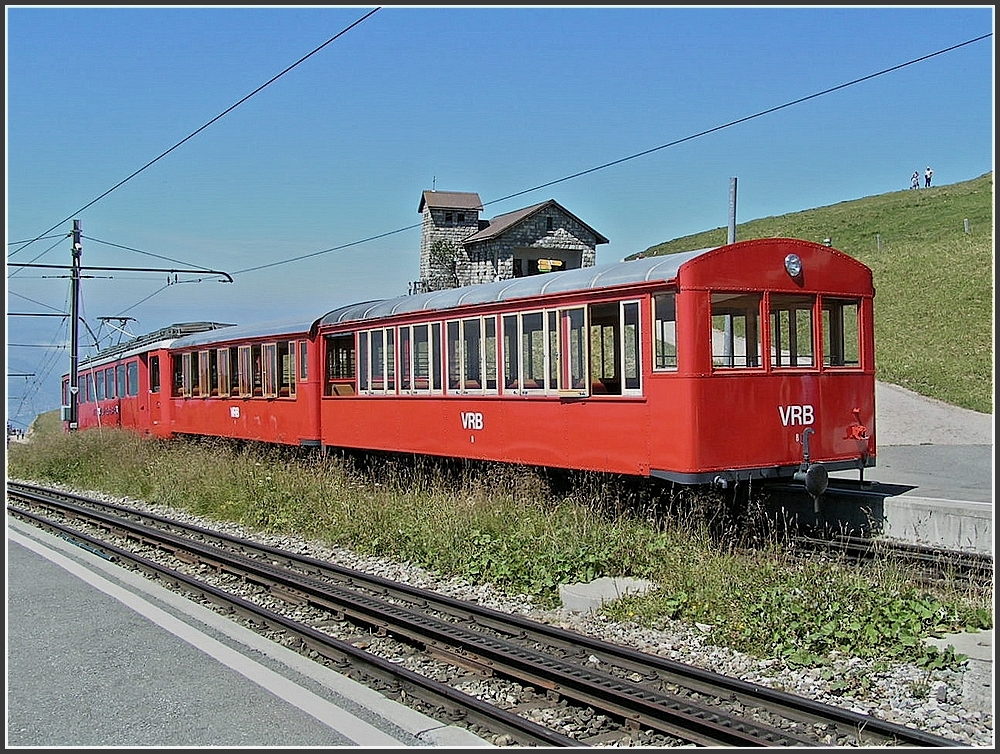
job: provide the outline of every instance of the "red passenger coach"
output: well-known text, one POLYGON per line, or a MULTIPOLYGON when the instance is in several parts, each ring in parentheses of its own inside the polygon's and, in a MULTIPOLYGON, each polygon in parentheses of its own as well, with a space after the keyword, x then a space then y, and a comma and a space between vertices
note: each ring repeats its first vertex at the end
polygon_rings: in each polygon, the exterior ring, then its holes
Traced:
MULTIPOLYGON (((79 363, 77 387, 78 428, 124 427, 149 435, 169 436, 169 415, 166 411, 161 385, 169 385, 169 346, 178 338, 193 332, 231 326, 212 322, 195 322, 173 325, 106 349, 79 363)), ((63 427, 68 429, 69 378, 63 375, 63 427)))
POLYGON ((347 306, 328 313, 313 325, 324 366, 320 421, 323 445, 450 456, 657 477, 685 484, 729 484, 744 480, 798 479, 816 496, 825 490, 828 471, 874 466, 874 374, 871 271, 858 261, 828 246, 792 239, 761 239, 708 249, 347 306))
POLYGON ((311 321, 289 321, 250 326, 236 326, 193 334, 172 342, 170 349, 169 410, 171 433, 178 434, 216 436, 292 445, 319 445, 319 372, 316 357, 307 340, 311 321))

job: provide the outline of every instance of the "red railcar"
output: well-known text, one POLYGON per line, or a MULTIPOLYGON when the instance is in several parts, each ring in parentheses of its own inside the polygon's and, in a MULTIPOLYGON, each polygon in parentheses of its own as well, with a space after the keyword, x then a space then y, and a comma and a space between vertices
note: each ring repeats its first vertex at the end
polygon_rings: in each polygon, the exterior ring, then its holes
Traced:
POLYGON ((828 246, 793 239, 761 239, 693 252, 661 256, 344 307, 321 317, 314 329, 325 364, 321 422, 323 445, 378 449, 660 477, 685 484, 728 483, 750 479, 798 478, 825 487, 826 472, 875 465, 872 271, 858 261, 828 246))
POLYGON ((741 481, 798 479, 815 495, 824 491, 828 472, 875 465, 873 285, 869 268, 836 249, 805 241, 779 238, 744 241, 720 247, 345 306, 308 323, 206 329, 173 340, 136 346, 140 394, 136 410, 119 409, 120 425, 163 436, 176 433, 227 436, 260 441, 423 454, 658 477, 687 485, 727 485, 741 481), (148 383, 150 374, 159 374, 160 393, 148 383), (159 360, 159 371, 148 369, 152 358, 159 360))

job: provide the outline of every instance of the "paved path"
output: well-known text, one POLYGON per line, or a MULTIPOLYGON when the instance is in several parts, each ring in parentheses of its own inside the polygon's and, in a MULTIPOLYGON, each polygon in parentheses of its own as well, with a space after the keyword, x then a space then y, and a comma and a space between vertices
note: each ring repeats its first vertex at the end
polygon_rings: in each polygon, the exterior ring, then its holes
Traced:
POLYGON ((976 412, 925 397, 904 388, 886 383, 876 382, 876 440, 878 447, 902 445, 993 445, 993 415, 976 412))

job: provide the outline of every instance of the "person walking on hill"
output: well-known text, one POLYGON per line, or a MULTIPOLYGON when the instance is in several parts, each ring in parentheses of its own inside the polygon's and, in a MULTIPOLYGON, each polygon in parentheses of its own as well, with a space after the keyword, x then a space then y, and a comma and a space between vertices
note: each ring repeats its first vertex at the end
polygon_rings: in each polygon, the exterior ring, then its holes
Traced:
POLYGON ((925 180, 925 187, 930 187, 933 174, 933 171, 930 166, 927 166, 924 174, 925 180))
POLYGON ((919 175, 919 171, 915 170, 911 177, 911 182, 910 189, 918 189, 920 185, 919 175))

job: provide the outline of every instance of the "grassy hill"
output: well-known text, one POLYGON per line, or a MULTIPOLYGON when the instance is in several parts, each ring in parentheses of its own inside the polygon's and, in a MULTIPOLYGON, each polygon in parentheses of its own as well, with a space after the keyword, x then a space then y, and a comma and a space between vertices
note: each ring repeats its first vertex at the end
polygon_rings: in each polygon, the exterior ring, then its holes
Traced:
MULTIPOLYGON (((737 224, 736 239, 791 237, 820 241, 831 237, 834 246, 872 267, 875 286, 876 372, 879 379, 949 403, 985 413, 993 413, 993 172, 972 180, 934 188, 899 191, 775 217, 768 217, 737 224)), ((661 255, 725 244, 728 230, 723 227, 651 246, 643 256, 661 255)))

